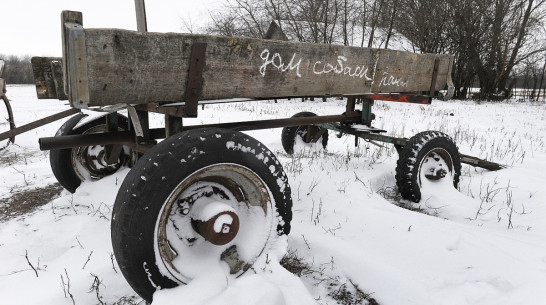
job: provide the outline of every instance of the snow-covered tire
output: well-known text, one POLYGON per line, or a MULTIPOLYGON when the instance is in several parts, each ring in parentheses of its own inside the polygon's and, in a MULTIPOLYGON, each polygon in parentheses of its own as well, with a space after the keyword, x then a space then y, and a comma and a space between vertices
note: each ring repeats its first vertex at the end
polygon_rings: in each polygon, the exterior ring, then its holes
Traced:
MULTIPOLYGON (((50 150, 50 165, 53 173, 59 183, 66 189, 73 194, 83 181, 90 180, 98 180, 116 172, 123 166, 129 166, 132 161, 131 153, 129 147, 123 147, 122 152, 116 163, 107 166, 103 157, 104 146, 98 145, 97 146, 81 147, 69 149, 50 150), (93 150, 93 153, 88 153, 93 150)), ((76 135, 105 132, 106 128, 106 118, 102 117, 88 122, 80 126, 76 127, 79 122, 88 115, 82 113, 78 113, 67 121, 60 127, 55 136, 76 135)), ((128 122, 125 116, 118 114, 118 120, 119 128, 126 131, 128 127, 128 122)))
POLYGON ((276 236, 290 233, 292 199, 287 177, 273 153, 257 140, 240 132, 217 128, 207 128, 187 131, 177 134, 161 142, 141 157, 128 174, 121 186, 114 204, 111 228, 113 249, 119 266, 130 285, 142 298, 150 302, 156 289, 174 287, 195 278, 194 272, 203 272, 203 269, 195 270, 184 264, 195 266, 210 260, 225 263, 233 276, 238 276, 247 270, 266 247, 274 241, 276 236), (224 245, 217 246, 200 235, 194 225, 198 211, 217 203, 232 209, 239 217, 239 230, 235 238, 224 245), (189 257, 199 257, 198 263, 189 263, 189 257))
POLYGON ((426 131, 417 134, 410 139, 400 152, 396 168, 396 184, 401 195, 405 199, 418 203, 421 199, 421 188, 423 179, 433 180, 448 179, 452 179, 454 188, 458 187, 461 169, 461 161, 457 146, 449 136, 443 133, 435 131, 426 131))
MULTIPOLYGON (((306 137, 308 130, 309 125, 299 125, 301 126, 283 127, 281 135, 281 142, 284 149, 286 153, 290 155, 294 153, 294 146, 296 141, 296 137, 300 137, 305 142, 307 142, 306 137)), ((293 118, 298 117, 307 117, 318 116, 314 113, 310 112, 301 112, 292 116, 293 118)), ((321 141, 323 148, 326 148, 328 141, 328 133, 326 130, 321 137, 321 141)), ((315 126, 310 126, 313 128, 312 132, 320 132, 320 128, 315 126)))

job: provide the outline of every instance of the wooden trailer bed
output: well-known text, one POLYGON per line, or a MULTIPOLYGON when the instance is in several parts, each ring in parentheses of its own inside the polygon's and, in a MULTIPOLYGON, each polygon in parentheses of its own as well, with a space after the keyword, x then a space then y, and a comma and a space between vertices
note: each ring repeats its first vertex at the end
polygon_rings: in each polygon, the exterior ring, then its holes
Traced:
MULTIPOLYGON (((67 97, 57 88, 56 93, 39 92, 39 96, 45 97, 68 98, 73 107, 82 108, 126 103, 131 105, 153 103, 163 104, 177 102, 186 102, 185 116, 196 116, 196 101, 201 100, 215 100, 241 98, 258 99, 277 99, 293 97, 334 96, 359 95, 374 93, 417 93, 442 90, 451 85, 451 55, 421 54, 392 50, 257 39, 170 33, 152 33, 113 29, 83 29, 81 13, 65 11, 62 15, 64 27, 62 69, 67 97), (438 60, 437 73, 433 71, 438 60)), ((46 63, 37 66, 47 67, 48 60, 55 71, 54 79, 60 80, 58 58, 35 59, 46 63)), ((34 69, 39 79, 44 73, 34 69)))

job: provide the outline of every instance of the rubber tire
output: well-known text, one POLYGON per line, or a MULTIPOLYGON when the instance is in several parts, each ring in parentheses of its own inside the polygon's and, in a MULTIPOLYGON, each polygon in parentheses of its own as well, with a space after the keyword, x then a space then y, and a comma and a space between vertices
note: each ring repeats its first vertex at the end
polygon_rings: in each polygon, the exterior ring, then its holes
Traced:
MULTIPOLYGON (((61 149, 59 150, 50 150, 50 165, 53 173, 58 182, 67 190, 73 194, 82 182, 72 165, 72 149, 61 149)), ((84 124, 76 128, 73 128, 88 114, 78 113, 72 117, 61 126, 56 133, 54 137, 68 135, 79 135, 89 129, 97 126, 106 124, 106 117, 102 117, 84 124)), ((121 129, 128 130, 128 121, 125 116, 118 114, 118 123, 121 129)))
POLYGON ((281 165, 270 150, 254 138, 239 132, 220 128, 207 128, 181 132, 163 141, 151 149, 140 158, 123 181, 114 204, 111 228, 112 245, 117 262, 124 276, 133 289, 146 301, 151 302, 155 287, 170 288, 179 285, 161 273, 156 263, 154 247, 155 227, 163 206, 179 183, 196 171, 213 164, 224 163, 234 163, 244 166, 259 175, 272 194, 276 204, 276 211, 283 221, 277 228, 278 235, 289 234, 292 215, 292 202, 290 186, 281 165), (228 147, 244 147, 238 149, 228 147))
POLYGON ((426 131, 417 134, 411 138, 407 144, 401 149, 397 163, 396 170, 396 184, 401 195, 405 199, 418 203, 421 199, 420 185, 418 180, 421 162, 426 155, 431 151, 437 148, 444 149, 450 156, 452 160, 453 166, 452 170, 453 174, 453 184, 456 189, 458 185, 461 171, 461 164, 460 155, 457 147, 453 140, 446 134, 436 131, 426 131))
MULTIPOLYGON (((284 149, 286 153, 290 155, 294 153, 294 149, 295 141, 297 135, 305 136, 301 134, 307 131, 303 131, 309 126, 307 125, 300 125, 302 126, 283 127, 281 135, 281 142, 284 149)), ((307 117, 318 116, 314 113, 310 112, 301 112, 292 116, 292 118, 301 117, 307 117)), ((324 149, 327 147, 328 139, 328 132, 325 132, 322 136, 322 145, 324 149)))

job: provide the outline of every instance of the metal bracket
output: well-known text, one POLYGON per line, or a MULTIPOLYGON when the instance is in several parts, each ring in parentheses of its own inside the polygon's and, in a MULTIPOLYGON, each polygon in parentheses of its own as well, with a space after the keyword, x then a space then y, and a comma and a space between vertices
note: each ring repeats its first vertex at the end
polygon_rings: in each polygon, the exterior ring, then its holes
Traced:
POLYGON ((136 109, 132 106, 128 106, 127 108, 130 119, 131 119, 132 125, 134 127, 134 131, 136 136, 142 138, 144 137, 144 134, 142 126, 136 109))
POLYGON ((194 43, 192 46, 189 68, 184 100, 185 100, 185 117, 197 117, 198 104, 198 100, 202 90, 203 80, 202 76, 205 62, 207 43, 194 43))

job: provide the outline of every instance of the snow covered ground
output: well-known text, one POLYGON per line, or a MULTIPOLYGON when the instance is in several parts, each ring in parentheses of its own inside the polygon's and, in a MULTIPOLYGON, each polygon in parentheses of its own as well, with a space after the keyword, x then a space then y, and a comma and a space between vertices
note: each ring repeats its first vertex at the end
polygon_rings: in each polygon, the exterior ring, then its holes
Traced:
MULTIPOLYGON (((435 101, 429 106, 377 102, 374 108, 376 116, 375 127, 388 130, 390 135, 410 137, 420 131, 439 130, 453 137, 462 153, 509 165, 505 170, 493 172, 464 165, 458 191, 449 187, 423 188, 423 200, 417 205, 400 199, 396 191, 394 175, 397 154, 392 146, 379 147, 362 141, 355 148, 353 136, 338 138, 331 132, 327 152, 315 147, 308 147, 291 157, 284 153, 280 141, 280 129, 247 132, 276 153, 289 177, 294 202, 292 231, 287 239, 280 239, 255 265, 253 270, 236 279, 217 278, 204 274, 189 285, 155 293, 155 304, 356 304, 367 294, 379 304, 546 304, 546 123, 546 103, 478 103, 471 101, 435 101), (287 253, 300 266, 299 277, 287 271, 277 262, 287 253)), ((119 185, 129 170, 125 169, 98 182, 85 182, 74 195, 65 191, 31 213, 15 216, 0 215, 0 304, 143 304, 123 278, 113 256, 110 240, 110 214, 119 185)), ((48 152, 38 151, 37 138, 54 135, 62 120, 18 136, 15 144, 0 154, 0 211, 6 211, 11 199, 25 192, 50 189, 55 180, 49 167, 48 152)), ((295 100, 278 102, 256 102, 206 106, 197 119, 185 120, 186 125, 246 120, 250 117, 263 119, 287 117, 301 111, 312 111, 318 114, 341 114, 344 110, 344 102, 332 99, 325 103, 295 100)), ((8 86, 7 96, 11 99, 17 126, 68 108, 63 101, 51 100, 37 101, 33 86, 8 86)), ((162 117, 152 117, 152 123, 159 127, 162 117)))

